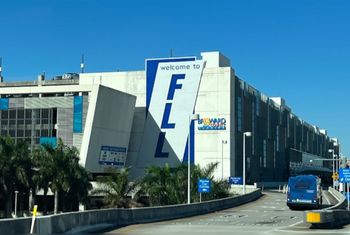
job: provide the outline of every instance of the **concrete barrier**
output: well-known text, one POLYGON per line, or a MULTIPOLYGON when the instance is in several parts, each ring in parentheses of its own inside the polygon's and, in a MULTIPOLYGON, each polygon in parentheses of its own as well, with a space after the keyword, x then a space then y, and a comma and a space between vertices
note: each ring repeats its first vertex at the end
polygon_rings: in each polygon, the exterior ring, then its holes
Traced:
MULTIPOLYGON (((261 195, 261 190, 256 190, 256 191, 243 195, 198 203, 187 204, 156 207, 122 209, 118 208, 114 209, 105 209, 80 212, 75 212, 59 214, 55 215, 43 216, 37 218, 35 228, 34 230, 36 234, 43 234, 84 232, 88 231, 99 230, 110 227, 120 226, 141 223, 155 222, 160 221, 185 217, 203 214, 229 208, 236 206, 258 199, 261 195)), ((0 220, 0 231, 5 234, 22 233, 29 233, 31 218, 22 218, 18 219, 8 219, 0 220)))
POLYGON ((338 203, 335 205, 322 210, 305 211, 304 216, 304 222, 310 223, 312 228, 323 228, 325 229, 339 227, 350 223, 350 211, 344 209, 347 205, 347 201, 344 195, 334 189, 330 187, 328 191, 338 200, 338 203))

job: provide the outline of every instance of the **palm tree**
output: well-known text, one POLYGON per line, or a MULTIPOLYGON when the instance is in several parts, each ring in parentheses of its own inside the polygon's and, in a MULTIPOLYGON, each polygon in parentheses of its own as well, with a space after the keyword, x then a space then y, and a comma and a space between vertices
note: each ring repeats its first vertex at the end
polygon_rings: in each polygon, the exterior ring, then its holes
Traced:
POLYGON ((139 193, 145 193, 149 196, 150 204, 153 206, 160 205, 175 204, 177 196, 176 194, 178 185, 174 182, 174 178, 172 175, 172 170, 167 163, 164 167, 152 166, 146 169, 146 174, 140 183, 141 189, 139 193))
POLYGON ((130 185, 128 180, 129 172, 129 168, 123 168, 118 171, 117 169, 113 168, 107 168, 107 175, 97 177, 98 187, 97 189, 93 190, 92 194, 99 195, 104 195, 104 201, 107 207, 121 207, 125 208, 130 206, 131 199, 128 199, 128 194, 130 194, 134 188, 131 184, 130 185))
MULTIPOLYGON (((187 164, 182 164, 172 169, 167 163, 164 167, 152 166, 146 169, 146 174, 140 183, 141 190, 138 192, 138 196, 143 194, 147 194, 151 205, 158 205, 181 204, 186 203, 187 199, 187 164)), ((198 186, 197 184, 198 180, 203 178, 210 179, 212 187, 211 188, 211 192, 202 196, 206 200, 225 197, 228 196, 228 184, 223 181, 216 181, 213 176, 214 171, 218 164, 219 163, 212 163, 203 168, 197 165, 191 167, 191 201, 199 201, 198 186)))
MULTIPOLYGON (((92 188, 90 181, 90 176, 87 171, 79 164, 78 150, 74 147, 65 146, 60 138, 56 147, 49 145, 45 145, 34 151, 34 160, 37 171, 34 178, 39 188, 44 189, 44 197, 46 197, 49 187, 55 196, 54 203, 54 213, 57 213, 59 204, 59 196, 71 199, 62 207, 64 210, 72 208, 72 202, 86 202, 89 190, 92 188)), ((46 205, 43 210, 46 211, 46 205)))
POLYGON ((14 140, 8 137, 0 137, 0 190, 1 197, 5 199, 5 217, 11 217, 13 194, 15 190, 21 191, 21 195, 28 193, 31 183, 31 162, 30 155, 28 150, 28 146, 25 142, 19 141, 16 145, 14 140))
POLYGON ((34 183, 35 187, 33 189, 34 195, 37 189, 43 189, 44 196, 43 213, 46 214, 47 212, 47 194, 53 177, 53 160, 52 156, 53 150, 51 147, 52 146, 44 145, 37 148, 33 151, 33 166, 35 170, 35 172, 33 178, 34 183))

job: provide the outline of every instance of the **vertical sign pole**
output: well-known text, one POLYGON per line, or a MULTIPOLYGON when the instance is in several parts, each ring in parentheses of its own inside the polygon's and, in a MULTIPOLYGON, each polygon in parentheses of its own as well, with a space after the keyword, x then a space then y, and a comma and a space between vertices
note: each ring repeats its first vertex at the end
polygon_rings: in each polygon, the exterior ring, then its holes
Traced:
POLYGON ((202 202, 202 193, 200 191, 200 202, 202 202))
POLYGON ((190 196, 191 198, 190 193, 190 166, 191 168, 190 163, 190 133, 191 119, 191 115, 189 115, 189 125, 188 129, 189 127, 188 138, 188 150, 187 154, 188 160, 187 158, 188 162, 187 160, 188 167, 187 165, 188 169, 188 177, 187 181, 188 179, 187 186, 187 204, 190 204, 190 196))
POLYGON ((346 187, 348 192, 347 191, 346 198, 348 201, 348 211, 350 208, 349 195, 349 183, 346 183, 346 187))
POLYGON ((33 234, 35 219, 37 211, 37 205, 34 205, 33 213, 31 227, 30 234, 33 234))

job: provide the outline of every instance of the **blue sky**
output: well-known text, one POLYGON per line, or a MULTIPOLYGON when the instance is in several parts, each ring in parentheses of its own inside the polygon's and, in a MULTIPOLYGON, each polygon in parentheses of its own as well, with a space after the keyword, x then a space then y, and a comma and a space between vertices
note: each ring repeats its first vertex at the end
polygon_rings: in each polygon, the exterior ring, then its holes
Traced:
POLYGON ((344 0, 288 0, 194 1, 182 1, 148 0, 140 1, 76 0, 36 1, 2 0, 0 4, 0 55, 3 59, 5 81, 34 80, 38 74, 44 71, 49 77, 67 72, 79 72, 81 53, 86 54, 86 72, 125 70, 144 70, 144 58, 168 57, 171 47, 175 56, 199 55, 203 51, 211 51, 218 50, 230 58, 237 75, 267 95, 284 97, 295 114, 312 124, 328 130, 329 136, 340 138, 343 154, 350 156, 350 125, 349 93, 350 77, 349 73, 350 61, 350 1, 344 0))

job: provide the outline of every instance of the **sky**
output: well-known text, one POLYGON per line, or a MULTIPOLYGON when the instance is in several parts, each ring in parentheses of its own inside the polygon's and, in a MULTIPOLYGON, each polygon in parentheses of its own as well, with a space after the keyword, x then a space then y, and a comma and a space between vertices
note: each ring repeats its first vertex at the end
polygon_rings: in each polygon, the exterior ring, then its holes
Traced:
POLYGON ((349 106, 350 96, 349 90, 350 82, 350 0, 229 0, 225 1, 187 0, 166 1, 162 0, 126 1, 104 0, 40 0, 0 0, 0 55, 3 59, 3 75, 7 81, 35 80, 38 74, 44 72, 50 77, 68 72, 79 72, 81 54, 85 55, 86 72, 144 70, 144 62, 145 58, 169 57, 171 48, 174 56, 199 56, 202 51, 219 51, 229 58, 237 75, 266 95, 283 97, 296 115, 311 124, 328 130, 328 136, 340 138, 342 154, 350 157, 350 110, 349 106))

